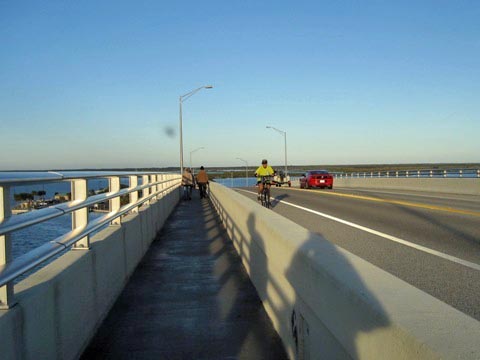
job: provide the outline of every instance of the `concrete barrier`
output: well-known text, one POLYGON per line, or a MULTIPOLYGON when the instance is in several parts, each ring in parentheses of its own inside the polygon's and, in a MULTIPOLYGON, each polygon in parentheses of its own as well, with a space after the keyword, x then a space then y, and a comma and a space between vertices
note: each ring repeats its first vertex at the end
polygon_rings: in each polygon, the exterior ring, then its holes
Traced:
POLYGON ((165 221, 179 200, 179 190, 168 191, 163 198, 153 202, 147 207, 142 207, 138 214, 132 214, 122 218, 122 226, 111 226, 94 235, 91 240, 91 249, 70 251, 15 286, 17 305, 8 310, 0 311, 0 356, 1 360, 20 359, 76 359, 80 356, 123 288, 136 266, 143 256, 156 235, 156 231, 165 221))
POLYGON ((233 242, 275 328, 281 337, 291 359, 480 359, 480 322, 460 312, 446 304, 350 253, 332 244, 320 236, 311 232, 221 185, 211 183, 211 198, 233 242))
POLYGON ((426 192, 434 192, 469 195, 480 195, 480 178, 356 178, 334 178, 334 187, 365 188, 399 190, 408 190, 426 192))

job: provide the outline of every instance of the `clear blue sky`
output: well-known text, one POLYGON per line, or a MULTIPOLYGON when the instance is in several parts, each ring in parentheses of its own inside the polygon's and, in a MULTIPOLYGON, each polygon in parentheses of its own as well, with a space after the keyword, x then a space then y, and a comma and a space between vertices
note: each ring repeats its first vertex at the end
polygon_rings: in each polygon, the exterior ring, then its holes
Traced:
POLYGON ((287 131, 289 164, 333 164, 456 162, 480 162, 480 1, 268 1, 0 1, 0 169, 25 169, 178 166, 178 96, 205 84, 213 84, 215 89, 201 91, 184 103, 184 158, 187 166, 191 149, 206 147, 193 155, 194 165, 219 166, 241 166, 240 156, 256 166, 264 156, 274 164, 283 164, 283 137, 264 126, 271 125, 287 131), (175 129, 174 137, 166 134, 167 128, 175 129))

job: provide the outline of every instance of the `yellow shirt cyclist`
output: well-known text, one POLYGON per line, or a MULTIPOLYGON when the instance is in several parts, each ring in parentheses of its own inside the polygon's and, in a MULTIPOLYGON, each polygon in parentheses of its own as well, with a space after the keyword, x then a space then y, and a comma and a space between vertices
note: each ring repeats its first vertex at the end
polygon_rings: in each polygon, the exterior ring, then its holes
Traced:
POLYGON ((262 176, 272 176, 275 174, 275 170, 270 166, 268 164, 264 164, 267 166, 259 166, 255 172, 255 176, 257 177, 257 182, 260 182, 262 176))
MULTIPOLYGON (((263 186, 261 178, 263 176, 274 176, 276 172, 275 171, 272 167, 268 165, 268 161, 265 159, 262 160, 262 164, 255 172, 255 176, 257 177, 258 193, 258 199, 260 200, 261 194, 263 190, 263 186)), ((269 186, 271 185, 267 184, 268 188, 271 187, 269 186)))

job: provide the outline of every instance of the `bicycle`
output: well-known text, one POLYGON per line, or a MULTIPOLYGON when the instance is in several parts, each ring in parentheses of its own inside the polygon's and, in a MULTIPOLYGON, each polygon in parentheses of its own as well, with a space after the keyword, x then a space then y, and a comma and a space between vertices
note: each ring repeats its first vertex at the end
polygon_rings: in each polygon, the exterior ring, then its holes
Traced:
POLYGON ((269 208, 271 207, 270 194, 270 185, 275 182, 271 181, 272 176, 261 176, 261 182, 263 186, 263 189, 261 195, 261 203, 263 207, 269 208))

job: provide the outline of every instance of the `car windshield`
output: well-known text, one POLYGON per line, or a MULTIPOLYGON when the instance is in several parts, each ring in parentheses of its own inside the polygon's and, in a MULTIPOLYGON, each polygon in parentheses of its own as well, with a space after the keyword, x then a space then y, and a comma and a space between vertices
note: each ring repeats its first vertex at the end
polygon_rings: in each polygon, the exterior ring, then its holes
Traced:
POLYGON ((317 171, 311 171, 309 172, 311 176, 312 175, 321 175, 328 174, 328 171, 323 170, 319 170, 317 171))

